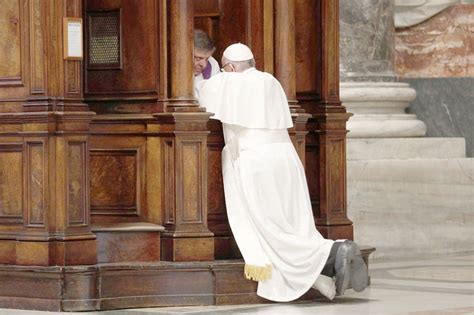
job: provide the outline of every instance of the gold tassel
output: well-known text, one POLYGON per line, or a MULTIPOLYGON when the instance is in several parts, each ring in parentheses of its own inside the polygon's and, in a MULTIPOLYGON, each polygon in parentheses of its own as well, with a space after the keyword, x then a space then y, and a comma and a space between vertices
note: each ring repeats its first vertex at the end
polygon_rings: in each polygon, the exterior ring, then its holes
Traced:
POLYGON ((258 266, 245 264, 244 271, 246 279, 250 280, 259 281, 263 281, 271 278, 272 271, 272 267, 269 263, 264 266, 258 266))

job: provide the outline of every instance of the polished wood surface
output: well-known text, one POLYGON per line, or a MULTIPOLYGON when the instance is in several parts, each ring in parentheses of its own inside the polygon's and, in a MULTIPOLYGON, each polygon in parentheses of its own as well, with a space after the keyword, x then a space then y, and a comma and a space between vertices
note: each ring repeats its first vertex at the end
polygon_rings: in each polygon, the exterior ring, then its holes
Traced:
MULTIPOLYGON (((270 302, 256 295, 256 283, 242 277, 244 264, 241 260, 221 260, 212 262, 166 263, 168 262, 153 263, 101 264, 96 267, 84 266, 60 268, 56 267, 25 267, 20 270, 9 266, 0 266, 0 282, 5 285, 0 287, 0 308, 19 308, 49 311, 87 311, 158 306, 226 305, 233 304, 267 303, 270 302), (22 292, 21 296, 5 298, 13 289, 22 292)), ((314 299, 320 297, 319 293, 311 289, 301 300, 314 299)))
MULTIPOLYGON (((161 262, 108 263, 91 266, 57 267, 19 267, 4 265, 0 265, 0 282, 5 285, 0 286, 0 308, 10 308, 33 309, 48 311, 88 311, 159 306, 219 305, 240 304, 273 303, 256 295, 256 282, 247 280, 242 276, 244 267, 243 260, 219 260, 204 262, 184 262, 179 263, 161 262), (22 292, 13 297, 12 292, 22 292)), ((322 297, 319 292, 311 289, 298 300, 314 300, 322 297)), ((376 249, 372 248, 362 248, 363 259, 367 261, 368 255, 376 249)))
POLYGON ((227 220, 221 169, 221 151, 224 144, 221 125, 198 105, 193 95, 192 57, 193 53, 192 34, 194 27, 206 30, 216 40, 218 60, 227 45, 237 42, 248 44, 254 52, 258 68, 273 73, 281 81, 290 101, 295 127, 290 130, 291 138, 305 166, 316 225, 325 237, 336 238, 353 238, 352 222, 347 218, 345 152, 346 122, 349 116, 339 100, 338 45, 338 2, 328 0, 238 0, 234 1, 144 0, 138 5, 136 0, 66 0, 44 1, 11 0, 2 2, 0 47, 0 284, 0 307, 75 311, 159 305, 197 305, 262 302, 255 294, 256 284, 242 278, 242 261, 222 261, 241 257, 227 220), (89 66, 89 16, 113 11, 120 16, 120 66, 106 68, 89 66), (85 60, 63 60, 62 41, 63 17, 84 18, 85 60), (143 228, 147 223, 160 228, 152 231, 143 228))
POLYGON ((274 66, 275 72, 275 77, 280 81, 290 103, 290 104, 296 102, 296 78, 295 55, 295 6, 294 1, 275 1, 275 62, 274 66))
MULTIPOLYGON (((193 32, 194 26, 193 22, 194 12, 194 2, 185 0, 169 1, 169 22, 170 58, 170 80, 171 86, 170 97, 174 99, 194 100, 193 91, 193 32)), ((189 104, 181 104, 176 106, 186 106, 189 104)))
POLYGON ((330 0, 297 0, 295 4, 296 20, 300 21, 296 35, 296 68, 298 74, 296 84, 298 101, 305 111, 311 115, 306 127, 307 132, 305 159, 308 184, 317 228, 325 237, 335 239, 340 238, 353 239, 353 229, 352 222, 347 218, 346 162, 345 142, 346 136, 346 122, 350 116, 341 104, 339 97, 339 6, 330 0))
POLYGON ((158 262, 161 260, 160 253, 160 243, 161 245, 160 234, 164 231, 164 227, 152 223, 142 222, 136 223, 117 223, 98 225, 93 226, 92 230, 97 236, 97 251, 98 263, 115 263, 138 262, 158 262))
POLYGON ((159 6, 159 1, 151 0, 144 0, 138 6, 134 0, 115 1, 87 0, 85 5, 86 59, 84 64, 85 72, 85 95, 92 110, 98 113, 134 113, 145 112, 150 113, 162 110, 162 104, 158 102, 162 87, 159 84, 159 74, 162 66, 158 57, 161 53, 159 43, 159 34, 161 30, 159 24, 160 13, 163 8, 159 6), (120 43, 119 52, 121 59, 121 66, 113 68, 93 68, 88 66, 89 53, 89 25, 90 17, 103 12, 119 12, 120 18, 120 43))
POLYGON ((97 262, 95 236, 90 230, 89 189, 89 127, 92 115, 83 99, 81 61, 63 59, 62 45, 54 45, 63 39, 63 17, 82 17, 82 0, 56 1, 18 1, 2 1, 2 20, 7 21, 7 25, 3 25, 0 38, 1 56, 12 60, 0 69, 0 159, 1 163, 0 198, 0 241, 1 255, 0 262, 15 265, 58 266, 93 264, 97 262))

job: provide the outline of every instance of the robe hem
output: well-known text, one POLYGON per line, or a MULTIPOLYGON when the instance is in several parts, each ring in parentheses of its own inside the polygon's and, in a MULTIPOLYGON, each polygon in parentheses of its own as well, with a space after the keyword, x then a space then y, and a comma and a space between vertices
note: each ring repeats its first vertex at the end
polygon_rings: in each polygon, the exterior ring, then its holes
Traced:
POLYGON ((301 297, 312 288, 312 286, 320 274, 324 267, 326 262, 329 257, 330 251, 335 241, 331 240, 331 245, 325 256, 324 263, 317 270, 312 276, 308 277, 308 278, 312 279, 306 287, 305 285, 305 289, 296 291, 297 292, 293 294, 288 298, 279 297, 268 295, 264 293, 260 292, 259 288, 257 288, 257 295, 268 300, 276 302, 290 302, 296 300, 301 297))

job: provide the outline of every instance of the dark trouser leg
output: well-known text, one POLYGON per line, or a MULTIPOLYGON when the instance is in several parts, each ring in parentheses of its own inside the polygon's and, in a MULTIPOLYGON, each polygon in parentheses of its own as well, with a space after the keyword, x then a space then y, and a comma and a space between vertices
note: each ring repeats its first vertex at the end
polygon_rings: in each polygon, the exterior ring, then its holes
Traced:
POLYGON ((334 242, 330 252, 329 256, 323 269, 321 273, 322 274, 329 277, 333 277, 335 274, 335 268, 334 268, 338 249, 343 242, 334 242))

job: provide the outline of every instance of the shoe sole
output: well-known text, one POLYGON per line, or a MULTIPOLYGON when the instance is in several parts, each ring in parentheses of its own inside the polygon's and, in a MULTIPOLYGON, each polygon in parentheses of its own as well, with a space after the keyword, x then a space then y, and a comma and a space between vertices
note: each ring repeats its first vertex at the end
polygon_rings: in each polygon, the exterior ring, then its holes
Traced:
POLYGON ((337 295, 343 295, 345 291, 349 284, 351 277, 351 264, 356 254, 356 248, 354 243, 352 242, 345 241, 345 244, 340 245, 336 255, 335 267, 336 273, 336 291, 337 295))
POLYGON ((368 270, 366 265, 362 257, 360 250, 356 244, 356 247, 354 259, 351 263, 351 277, 350 279, 351 287, 357 292, 363 291, 367 286, 368 282, 368 270))

